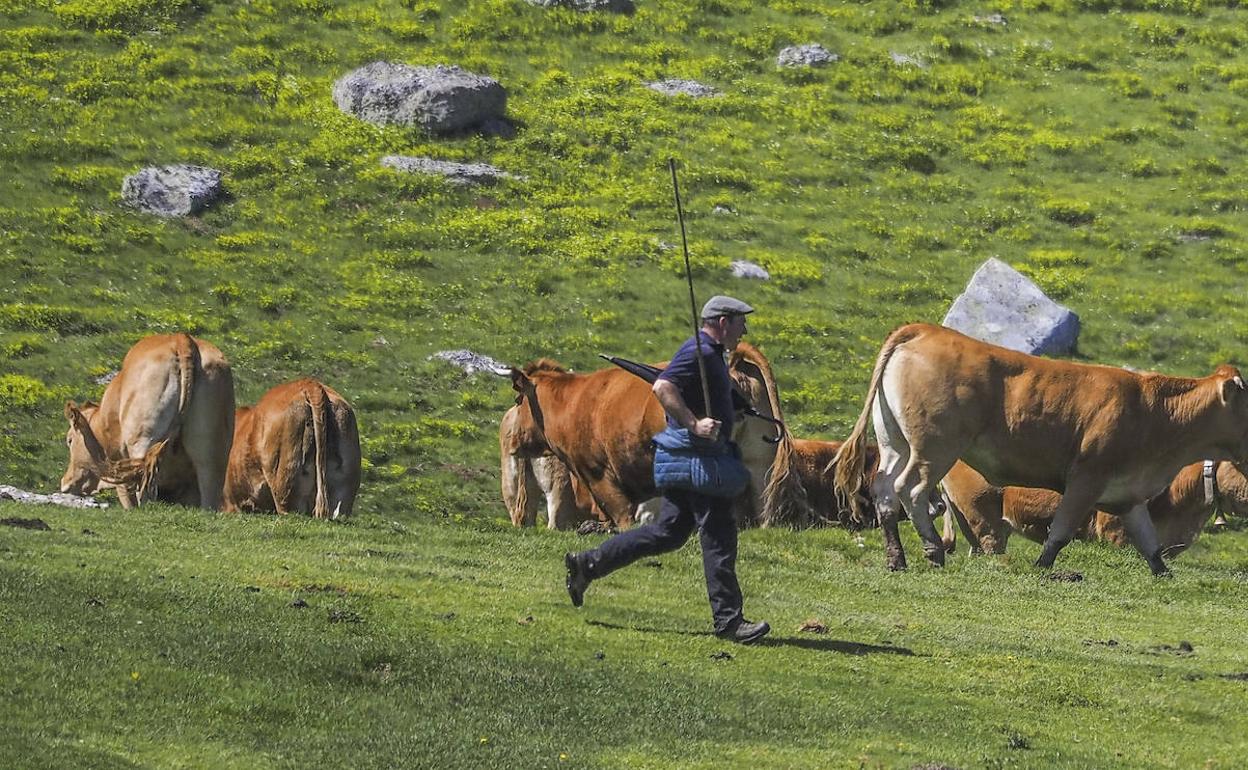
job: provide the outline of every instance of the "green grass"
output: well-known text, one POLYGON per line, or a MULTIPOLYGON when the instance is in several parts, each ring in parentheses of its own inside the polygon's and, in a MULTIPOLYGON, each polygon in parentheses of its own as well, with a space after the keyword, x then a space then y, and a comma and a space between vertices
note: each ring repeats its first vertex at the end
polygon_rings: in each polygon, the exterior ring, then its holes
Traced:
POLYGON ((742 537, 741 572, 750 616, 769 619, 775 630, 765 643, 744 649, 713 639, 694 545, 594 583, 582 610, 571 609, 562 586, 561 552, 594 541, 575 535, 433 519, 401 524, 374 517, 346 526, 289 518, 223 515, 156 505, 131 514, 1 505, 0 516, 41 516, 53 529, 45 532, 0 527, 0 621, 7 630, 0 703, 0 753, 11 767, 720 767, 903 767, 936 761, 955 767, 1234 767, 1245 751, 1244 682, 1226 677, 1248 673, 1243 593, 1248 553, 1242 534, 1207 536, 1176 564, 1173 580, 1152 579, 1134 554, 1090 544, 1071 545, 1058 567, 1083 573, 1083 583, 1054 582, 1029 566, 1037 547, 1020 542, 1008 557, 955 558, 945 570, 883 571, 878 533, 867 533, 864 548, 846 531, 750 531, 742 537), (826 624, 826 635, 797 631, 810 618, 826 624))
POLYGON ((763 765, 1023 767, 1234 767, 1243 755, 1242 683, 1218 675, 1244 672, 1241 534, 1209 540, 1178 562, 1175 581, 1152 581, 1135 555, 1071 546, 1060 563, 1088 575, 1081 585, 1052 584, 1026 567, 1035 551, 1020 542, 1008 561, 956 560, 948 570, 885 574, 876 534, 860 550, 846 532, 747 532, 741 564, 750 615, 772 619, 779 642, 714 661, 694 548, 593 587, 586 611, 566 609, 557 564, 573 536, 507 530, 498 491, 497 420, 513 399, 505 380, 456 373, 428 356, 464 347, 516 364, 547 355, 584 371, 600 351, 657 361, 685 336, 685 293, 665 159, 679 158, 699 295, 734 293, 758 307, 750 333, 775 364, 787 418, 798 436, 841 438, 855 419, 879 342, 896 325, 938 319, 987 256, 1009 261, 1082 316, 1078 359, 1192 375, 1244 360, 1245 186, 1248 12, 1232 0, 873 0, 640 0, 632 17, 543 10, 512 0, 0 0, 0 481, 46 492, 65 469, 63 400, 97 398, 127 349, 144 335, 185 329, 216 343, 232 361, 240 404, 295 376, 317 376, 349 398, 358 410, 366 469, 355 521, 347 527, 173 510, 39 513, 63 531, 0 530, 3 718, 0 757, 42 766, 662 766, 763 765), (430 137, 412 129, 367 126, 336 111, 332 81, 374 59, 459 64, 503 83, 516 138, 430 137), (143 166, 176 161, 222 168, 230 196, 196 219, 164 222, 120 206, 121 179, 143 166), (526 179, 470 190, 377 167, 390 152, 490 163, 526 179), (822 42, 842 60, 818 71, 777 71, 773 59, 783 45, 822 42), (724 93, 710 100, 664 99, 641 84, 668 77, 698 78, 724 93), (728 277, 730 260, 760 262, 775 276, 766 285, 728 277), (831 627, 827 638, 792 631, 812 615, 831 627), (1192 642, 1192 657, 1151 649, 1192 642), (894 64, 893 52, 920 59, 927 68, 894 64), (997 10, 1007 27, 973 21, 997 10), (335 609, 362 621, 330 623, 335 609))

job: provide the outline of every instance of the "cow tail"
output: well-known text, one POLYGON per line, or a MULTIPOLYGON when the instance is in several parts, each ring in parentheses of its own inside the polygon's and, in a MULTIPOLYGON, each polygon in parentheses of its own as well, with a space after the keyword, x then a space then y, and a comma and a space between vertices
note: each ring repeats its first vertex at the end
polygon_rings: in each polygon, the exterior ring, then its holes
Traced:
POLYGON ((759 523, 761 527, 785 526, 793 528, 803 528, 809 524, 810 514, 807 492, 794 461, 793 441, 786 430, 777 446, 776 455, 768 474, 767 481, 762 497, 762 507, 759 523))
POLYGON ((857 493, 864 481, 867 432, 873 406, 884 370, 897 347, 916 336, 910 327, 904 327, 890 334, 877 357, 864 406, 851 433, 825 469, 825 474, 834 473, 835 494, 839 505, 850 510, 852 521, 861 524, 866 521, 867 517, 857 493))
POLYGON ((107 471, 100 478, 107 483, 133 491, 135 504, 141 504, 150 493, 153 498, 156 493, 155 481, 161 456, 171 440, 167 438, 153 444, 142 457, 124 458, 110 463, 107 471))
POLYGON ((305 395, 311 411, 315 450, 316 497, 313 512, 314 518, 329 518, 328 503, 325 479, 327 472, 327 461, 326 414, 329 408, 329 401, 323 388, 319 386, 305 391, 305 395))
POLYGON ((181 419, 185 414, 191 399, 196 369, 201 368, 201 354, 193 338, 186 333, 176 335, 175 352, 178 360, 179 376, 180 383, 178 409, 179 420, 175 428, 175 432, 181 428, 181 419))

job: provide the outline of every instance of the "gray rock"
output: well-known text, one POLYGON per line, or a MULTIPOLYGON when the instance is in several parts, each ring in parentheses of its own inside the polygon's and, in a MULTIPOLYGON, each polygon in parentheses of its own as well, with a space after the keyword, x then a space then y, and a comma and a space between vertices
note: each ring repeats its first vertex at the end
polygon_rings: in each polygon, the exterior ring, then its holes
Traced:
POLYGON ((429 360, 437 359, 446 361, 462 369, 469 374, 484 371, 496 373, 509 369, 509 367, 487 356, 479 354, 469 350, 461 349, 462 350, 440 351, 430 356, 429 360))
POLYGON ((1008 25, 1008 21, 1004 15, 1000 13, 993 13, 986 16, 973 16, 972 18, 975 23, 983 25, 994 25, 1004 27, 1008 25))
POLYGON ((492 185, 501 179, 522 179, 488 164, 480 163, 470 164, 436 160, 431 158, 391 155, 381 158, 381 166, 401 171, 443 176, 453 184, 465 186, 476 184, 492 185))
POLYGON ((604 11, 629 14, 635 12, 635 4, 630 0, 526 0, 529 4, 546 8, 560 7, 580 11, 604 11))
POLYGON ((222 182, 223 172, 208 167, 180 164, 155 167, 146 167, 124 179, 122 189, 123 200, 129 205, 161 217, 181 217, 198 214, 224 193, 222 182))
POLYGON ((669 79, 661 81, 649 82, 645 85, 652 90, 668 96, 686 95, 695 98, 702 98, 715 96, 719 93, 716 89, 693 80, 681 79, 669 79))
POLYGON ((84 497, 58 492, 47 495, 28 492, 9 485, 0 485, 0 500, 11 500, 22 503, 31 504, 53 504, 67 507, 84 508, 107 508, 109 504, 90 497, 84 497))
POLYGON ((406 64, 378 61, 356 69, 335 82, 332 92, 334 101, 340 110, 374 124, 418 125, 434 133, 447 133, 478 126, 491 119, 501 118, 506 106, 506 92, 496 80, 462 70, 457 66, 413 67, 406 64))
POLYGON ((984 341, 1033 355, 1061 355, 1071 352, 1076 344, 1080 328, 1079 318, 1074 312, 1048 298, 1033 282, 1005 263, 995 258, 989 258, 973 275, 964 293, 958 296, 942 322, 944 326, 984 341))
POLYGON ((901 66, 913 66, 922 69, 926 69, 929 65, 920 59, 906 54, 891 52, 890 56, 894 64, 901 66))
POLYGON ((770 274, 765 268, 749 261, 741 260, 731 262, 731 270, 734 277, 761 280, 766 281, 770 280, 770 274))
POLYGON ((838 61, 840 57, 818 44, 807 44, 803 45, 786 47, 777 55, 777 66, 782 68, 817 67, 838 61))

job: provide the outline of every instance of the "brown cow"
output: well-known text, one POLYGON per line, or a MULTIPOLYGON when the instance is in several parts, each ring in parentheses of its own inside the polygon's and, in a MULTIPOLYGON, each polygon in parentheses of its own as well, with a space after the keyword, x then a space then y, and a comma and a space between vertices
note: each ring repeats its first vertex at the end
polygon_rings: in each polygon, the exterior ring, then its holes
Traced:
POLYGON ((1118 514, 1155 575, 1168 573, 1145 501, 1165 488, 1182 467, 1200 459, 1228 459, 1248 456, 1248 394, 1238 370, 1224 365, 1203 379, 1183 378, 1044 359, 984 343, 943 327, 916 323, 894 331, 885 342, 876 361, 864 408, 836 461, 836 487, 843 499, 850 499, 864 477, 867 419, 872 416, 880 450, 880 471, 872 485, 891 569, 904 568, 905 560, 896 526, 899 505, 904 506, 922 537, 926 555, 933 565, 943 565, 945 549, 924 503, 936 485, 960 458, 995 485, 1047 488, 1064 494, 1036 565, 1048 568, 1094 508, 1118 514))
MULTIPOLYGON (((765 491, 760 526, 784 526, 796 529, 824 525, 838 525, 858 529, 876 524, 874 520, 855 520, 853 510, 871 506, 871 482, 874 478, 878 462, 878 449, 870 443, 865 447, 867 472, 852 504, 844 504, 836 493, 833 474, 828 471, 843 442, 791 438, 786 435, 778 447, 770 478, 765 491)), ((936 514, 943 512, 944 502, 935 491, 929 503, 936 514)))
POLYGON ((122 506, 127 509, 153 498, 219 510, 234 420, 234 392, 231 370, 222 352, 210 343, 183 334, 147 336, 129 350, 116 377, 108 384, 99 404, 66 402, 64 413, 70 425, 66 437, 70 462, 60 484, 61 491, 85 496, 103 488, 115 488, 122 506))
MULTIPOLYGON (((778 446, 772 472, 765 491, 759 523, 762 527, 782 526, 798 529, 824 524, 850 524, 850 506, 843 505, 836 495, 832 481, 833 475, 826 472, 843 442, 791 438, 786 435, 778 446)), ((858 493, 863 496, 862 506, 868 499, 870 472, 858 493)), ((875 468, 874 447, 868 446, 866 450, 870 455, 866 461, 867 468, 875 468)))
MULTIPOLYGON (((652 437, 665 427, 664 413, 647 381, 616 367, 581 375, 573 374, 549 359, 542 359, 510 373, 520 409, 515 450, 522 456, 534 457, 553 452, 587 488, 595 504, 615 526, 628 527, 634 522, 637 506, 655 497, 652 437)), ((735 382, 772 377, 771 370, 760 351, 742 342, 730 358, 730 372, 735 382)), ((744 458, 753 480, 738 507, 751 522, 761 506, 761 494, 772 457, 751 452, 744 458)), ((766 394, 766 401, 752 403, 761 414, 780 417, 773 378, 770 385, 750 386, 750 392, 766 394)), ((738 419, 733 435, 738 444, 762 442, 757 420, 738 419)), ((772 427, 766 435, 775 435, 772 427)))
POLYGON ((227 511, 274 511, 280 514, 297 512, 335 519, 351 515, 361 476, 361 453, 355 413, 349 403, 335 391, 313 379, 306 378, 276 386, 264 394, 254 407, 238 408, 233 443, 225 486, 225 507, 227 511))
MULTIPOLYGON (((1058 493, 1042 489, 1011 487, 994 487, 965 463, 958 462, 942 482, 952 515, 945 518, 944 539, 946 550, 952 552, 955 539, 953 524, 955 519, 975 552, 1004 553, 1009 535, 1015 531, 1036 542, 1044 542, 1061 497, 1058 493)), ((1177 555, 1194 543, 1208 519, 1218 512, 1248 515, 1248 480, 1240 466, 1230 462, 1207 461, 1184 466, 1163 493, 1148 501, 1148 510, 1161 545, 1168 557, 1177 555)), ((1098 510, 1087 527, 1079 530, 1078 537, 1108 541, 1119 546, 1129 545, 1130 538, 1119 517, 1098 510)))

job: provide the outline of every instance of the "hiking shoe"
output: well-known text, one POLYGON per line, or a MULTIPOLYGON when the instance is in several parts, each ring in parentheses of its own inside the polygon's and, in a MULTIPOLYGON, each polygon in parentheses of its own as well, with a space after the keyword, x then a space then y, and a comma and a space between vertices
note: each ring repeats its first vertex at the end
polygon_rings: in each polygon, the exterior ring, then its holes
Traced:
POLYGON ((565 567, 567 568, 566 587, 573 606, 578 608, 582 606, 584 593, 592 579, 588 574, 585 557, 579 553, 567 552, 565 556, 565 567))
POLYGON ((715 635, 720 638, 742 644, 751 644, 765 636, 771 629, 765 621, 755 622, 750 622, 741 617, 736 623, 721 631, 717 631, 715 635))

